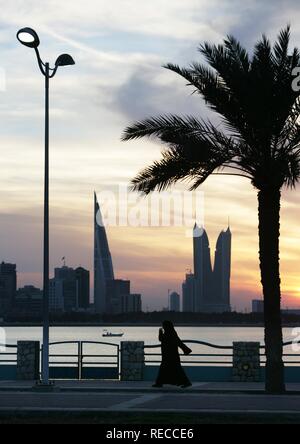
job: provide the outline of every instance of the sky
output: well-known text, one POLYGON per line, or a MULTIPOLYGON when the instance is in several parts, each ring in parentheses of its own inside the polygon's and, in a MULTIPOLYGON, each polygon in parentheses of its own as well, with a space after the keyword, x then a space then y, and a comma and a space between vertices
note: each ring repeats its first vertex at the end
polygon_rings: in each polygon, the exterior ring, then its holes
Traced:
MULTIPOLYGON (((0 0, 0 44, 1 48, 0 83, 0 260, 17 263, 19 286, 32 283, 41 287, 42 277, 43 148, 44 85, 33 52, 16 41, 16 31, 25 26, 33 27, 40 34, 42 59, 53 64, 60 53, 70 53, 77 63, 74 67, 62 68, 51 82, 51 269, 61 265, 61 258, 65 256, 69 266, 82 265, 92 271, 93 251, 93 194, 128 186, 131 179, 145 166, 160 156, 160 145, 154 141, 120 142, 122 130, 135 120, 163 113, 191 114, 201 117, 213 117, 199 97, 193 94, 182 79, 162 68, 163 63, 173 62, 184 66, 195 60, 202 60, 196 48, 203 40, 218 43, 228 34, 235 34, 250 51, 263 32, 274 40, 279 30, 290 22, 292 26, 292 44, 300 46, 300 9, 298 0, 283 1, 275 0, 154 0, 147 2, 136 0, 43 0, 13 0, 9 2, 0 0)), ((132 291, 143 294, 144 309, 160 309, 167 304, 168 288, 180 292, 186 270, 192 268, 192 239, 185 234, 191 227, 107 227, 117 277, 132 279, 132 291)), ((243 179, 230 177, 211 177, 200 190, 204 193, 204 223, 210 238, 212 257, 219 232, 227 227, 229 217, 233 238, 232 279, 232 307, 241 310, 249 310, 252 299, 261 297, 258 257, 257 218, 257 195, 251 185, 243 179)), ((283 306, 300 307, 300 258, 299 199, 298 190, 283 192, 282 213, 281 261, 283 306)))

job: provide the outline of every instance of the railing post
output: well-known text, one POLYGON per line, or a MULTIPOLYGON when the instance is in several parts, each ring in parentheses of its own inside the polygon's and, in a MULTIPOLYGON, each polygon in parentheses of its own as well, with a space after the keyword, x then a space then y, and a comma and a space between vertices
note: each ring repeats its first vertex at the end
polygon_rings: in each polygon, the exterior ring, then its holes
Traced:
POLYGON ((18 341, 17 346, 17 380, 30 381, 35 381, 39 380, 40 360, 40 342, 36 341, 18 341))
POLYGON ((40 350, 40 367, 41 367, 40 371, 40 375, 44 374, 43 373, 43 358, 42 360, 43 352, 43 345, 41 345, 40 350))
POLYGON ((82 375, 83 357, 83 344, 80 340, 80 342, 78 342, 78 380, 80 380, 82 379, 82 375))
POLYGON ((145 361, 144 354, 144 342, 130 342, 121 342, 121 381, 142 381, 144 376, 144 365, 145 361))
POLYGON ((234 382, 261 382, 262 378, 261 377, 260 354, 260 342, 233 342, 233 372, 232 377, 234 382))

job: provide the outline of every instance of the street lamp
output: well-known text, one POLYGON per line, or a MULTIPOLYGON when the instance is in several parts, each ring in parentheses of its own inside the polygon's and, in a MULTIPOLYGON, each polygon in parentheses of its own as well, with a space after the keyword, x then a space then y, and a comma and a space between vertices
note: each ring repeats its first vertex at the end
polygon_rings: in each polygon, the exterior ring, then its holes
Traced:
POLYGON ((37 33, 31 28, 27 27, 20 30, 17 34, 17 38, 22 45, 34 49, 36 54, 39 67, 41 72, 45 78, 45 170, 44 193, 44 257, 43 280, 43 342, 42 365, 42 377, 41 379, 42 385, 49 386, 49 80, 54 77, 59 67, 74 65, 75 63, 72 57, 67 54, 60 55, 56 61, 54 68, 50 68, 50 64, 42 61, 38 48, 40 44, 40 40, 37 33))

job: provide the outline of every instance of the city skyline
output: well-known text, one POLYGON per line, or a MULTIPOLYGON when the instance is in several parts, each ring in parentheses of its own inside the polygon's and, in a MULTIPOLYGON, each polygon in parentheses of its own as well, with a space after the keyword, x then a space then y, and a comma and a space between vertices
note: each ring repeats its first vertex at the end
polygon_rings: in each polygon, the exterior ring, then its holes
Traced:
MULTIPOLYGON (((163 63, 174 62, 184 65, 200 58, 196 49, 200 41, 208 40, 217 43, 228 33, 236 35, 249 49, 263 31, 274 38, 280 28, 292 18, 292 44, 296 43, 300 37, 299 14, 296 1, 286 1, 284 11, 277 0, 269 4, 245 1, 236 8, 237 2, 221 3, 188 0, 163 3, 155 1, 146 6, 132 0, 131 14, 125 14, 128 2, 120 2, 120 9, 101 1, 90 1, 83 20, 79 1, 67 2, 63 5, 51 0, 42 8, 37 0, 19 1, 11 5, 0 1, 0 5, 4 5, 0 35, 2 48, 0 110, 3 129, 0 141, 3 165, 0 181, 0 233, 1 259, 18 265, 20 286, 31 283, 41 288, 42 264, 42 147, 43 115, 42 86, 37 70, 30 57, 24 57, 23 50, 15 39, 16 29, 26 23, 39 31, 51 60, 58 48, 71 50, 77 63, 75 72, 63 72, 52 84, 53 106, 51 123, 52 143, 51 166, 51 268, 55 267, 61 257, 67 254, 71 267, 81 263, 87 269, 93 270, 93 228, 90 223, 94 211, 90 203, 92 190, 111 189, 116 183, 126 185, 142 167, 158 156, 160 149, 155 142, 132 143, 125 146, 119 141, 123 129, 129 121, 163 112, 167 113, 176 109, 181 114, 188 113, 211 117, 209 112, 197 97, 187 94, 184 82, 160 68, 163 63), (216 19, 216 7, 222 19, 216 19), (22 66, 14 61, 22 59, 22 66)), ((185 234, 186 228, 146 228, 114 227, 107 230, 118 276, 131 279, 138 293, 143 293, 145 302, 151 309, 163 306, 169 287, 179 292, 185 268, 192 268, 192 251, 185 234)), ((205 192, 205 225, 212 243, 217 239, 219 229, 230 214, 235 237, 233 248, 232 281, 232 306, 239 309, 250 308, 251 300, 261 297, 258 259, 257 218, 257 203, 251 185, 238 178, 213 178, 200 189, 205 192)), ((299 265, 300 261, 297 195, 283 191, 281 257, 283 306, 300 306, 299 265)))
MULTIPOLYGON (((156 303, 152 304, 151 295, 145 298, 145 304, 150 310, 163 309, 165 304, 165 300, 167 293, 171 287, 176 292, 178 291, 182 297, 182 279, 184 275, 184 270, 179 270, 178 274, 179 276, 178 281, 178 285, 176 285, 176 281, 174 279, 174 286, 170 285, 173 283, 170 281, 166 281, 165 285, 166 291, 164 294, 162 289, 160 293, 161 297, 156 303)), ((7 263, 17 263, 18 281, 19 285, 17 286, 20 288, 27 285, 34 285, 37 287, 41 287, 40 278, 34 279, 32 281, 24 279, 22 271, 18 267, 17 261, 7 261, 6 258, 2 258, 3 261, 7 263)), ((242 303, 240 307, 234 303, 232 305, 232 310, 243 311, 249 311, 253 299, 261 299, 262 295, 258 292, 247 298, 247 302, 244 307, 242 303)), ((83 262, 79 260, 75 261, 68 255, 68 266, 72 267, 77 268, 82 266, 83 262)), ((94 276, 91 272, 91 294, 90 299, 93 304, 93 296, 95 293, 95 288, 93 284, 94 276)), ((141 288, 136 281, 134 271, 132 271, 131 278, 138 292, 142 292, 141 288)), ((283 307, 297 308, 297 303, 283 303, 283 307)), ((193 250, 191 247, 191 251, 190 262, 191 266, 186 268, 185 270, 192 269, 193 259, 193 250)), ((99 205, 96 199, 96 194, 94 191, 94 198, 95 202, 94 207, 94 211, 93 215, 95 216, 95 204, 100 209, 99 205)), ((115 244, 116 240, 112 235, 109 242, 115 244)), ((186 227, 181 234, 187 240, 186 233, 186 227)), ((110 227, 108 231, 116 232, 116 227, 110 227)), ((85 266, 83 267, 89 269, 94 269, 94 265, 91 261, 91 267, 85 266)), ((120 278, 127 278, 128 275, 121 276, 118 269, 117 272, 120 278)), ((53 271, 57 266, 58 261, 53 262, 53 271)), ((212 255, 209 251, 209 258, 210 264, 212 260, 212 255)), ((220 242, 220 234, 215 238, 220 242)), ((207 230, 205 228, 204 232, 208 238, 207 230)), ((169 230, 174 230, 174 228, 170 226, 169 230)), ((127 257, 128 261, 130 262, 130 257, 127 257)), ((129 228, 130 232, 134 228, 129 228)), ((115 251, 113 251, 113 255, 115 255, 115 251)), ((162 230, 166 230, 164 227, 162 230)), ((65 262, 66 260, 65 256, 64 258, 65 262)), ((149 229, 151 230, 151 226, 149 229)), ((99 218, 99 212, 98 215, 99 218)), ((234 282, 233 285, 234 288, 234 282)))

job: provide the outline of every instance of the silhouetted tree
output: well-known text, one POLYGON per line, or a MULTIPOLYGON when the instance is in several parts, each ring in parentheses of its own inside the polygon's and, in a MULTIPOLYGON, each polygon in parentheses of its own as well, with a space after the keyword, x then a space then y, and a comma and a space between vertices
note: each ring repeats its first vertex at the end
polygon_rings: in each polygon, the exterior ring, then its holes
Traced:
POLYGON ((300 64, 300 54, 297 48, 289 53, 290 27, 282 30, 274 47, 265 36, 257 43, 252 57, 233 36, 228 36, 222 45, 216 46, 205 42, 199 49, 209 65, 193 63, 186 69, 170 63, 164 67, 183 77, 205 100, 208 106, 221 116, 223 127, 195 117, 171 115, 154 117, 136 123, 125 130, 123 137, 124 141, 148 137, 158 138, 165 146, 161 159, 145 169, 132 181, 133 189, 147 194, 155 190, 162 191, 180 181, 191 180, 191 190, 195 190, 212 174, 236 175, 248 178, 258 193, 260 258, 261 276, 265 305, 265 340, 267 361, 266 368, 266 390, 270 393, 280 393, 285 392, 281 311, 281 298, 279 256, 280 215, 281 192, 284 187, 295 188, 300 176, 300 94, 292 89, 293 69, 300 64))

